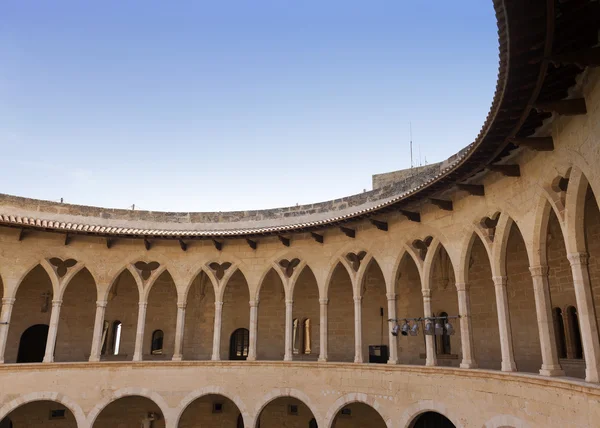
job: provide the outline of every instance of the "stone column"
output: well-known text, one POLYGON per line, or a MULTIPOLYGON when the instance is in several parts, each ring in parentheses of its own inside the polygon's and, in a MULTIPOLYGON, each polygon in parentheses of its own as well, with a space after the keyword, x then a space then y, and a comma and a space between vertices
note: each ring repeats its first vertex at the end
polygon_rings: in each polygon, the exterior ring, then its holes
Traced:
POLYGON ((553 322, 548 277, 548 266, 530 266, 530 272, 532 277, 533 283, 538 329, 539 333, 542 358, 542 366, 539 373, 545 376, 564 376, 564 372, 560 366, 556 344, 556 339, 553 322))
MULTIPOLYGON (((391 332, 390 324, 388 322, 389 348, 389 355, 388 364, 398 364, 398 353, 397 336, 394 336, 391 332)), ((396 319, 396 297, 395 293, 387 293, 388 315, 388 319, 396 319)))
POLYGON ((133 361, 142 361, 143 349, 143 345, 145 325, 146 313, 148 302, 138 302, 138 316, 136 334, 135 351, 134 349, 133 361))
POLYGON ((328 305, 328 299, 319 299, 320 307, 320 353, 318 359, 318 361, 324 362, 327 361, 328 355, 328 305))
POLYGON ((222 327, 222 315, 223 301, 215 301, 214 329, 213 334, 213 348, 211 360, 216 361, 220 360, 221 335, 222 327))
POLYGON ((600 382, 600 345, 593 297, 588 268, 588 253, 573 253, 568 255, 571 266, 575 291, 579 323, 582 340, 586 369, 586 381, 596 383, 600 382))
POLYGON ((94 326, 92 342, 91 351, 89 359, 90 362, 98 362, 101 358, 102 338, 104 327, 105 309, 106 311, 107 301, 96 301, 96 309, 94 326))
POLYGON ((496 300, 498 320, 502 359, 501 367, 501 371, 512 372, 517 370, 516 364, 514 360, 514 355, 512 339, 512 333, 508 306, 507 287, 507 280, 506 276, 494 276, 493 280, 495 287, 496 300))
POLYGON ((13 307, 16 300, 15 298, 2 298, 2 307, 0 317, 0 363, 4 363, 4 358, 8 333, 11 317, 13 307))
POLYGON ((43 360, 44 363, 50 363, 54 362, 54 355, 59 321, 60 317, 60 313, 62 302, 62 300, 53 300, 48 334, 47 339, 45 353, 43 360))
POLYGON ((469 369, 476 368, 477 366, 474 356, 473 345, 473 337, 470 302, 469 289, 468 284, 464 283, 456 283, 460 320, 461 343, 462 349, 462 361, 459 366, 462 368, 469 369))
POLYGON ((183 358, 183 340, 185 324, 185 316, 186 302, 178 302, 177 305, 178 310, 177 311, 176 327, 175 340, 175 346, 174 353, 172 359, 174 361, 181 361, 183 358))
MULTIPOLYGON (((426 349, 426 366, 437 366, 437 359, 435 349, 435 335, 425 335, 426 349)), ((424 317, 432 317, 431 302, 431 290, 427 289, 422 290, 424 310, 424 317)))
POLYGON ((293 359, 292 347, 293 339, 292 341, 293 329, 293 300, 286 300, 285 313, 285 342, 284 361, 292 361, 293 359))
POLYGON ((355 354, 354 363, 363 363, 362 342, 362 297, 354 297, 354 308, 355 330, 355 354))
POLYGON ((249 343, 249 348, 247 360, 251 361, 255 361, 257 357, 257 341, 258 319, 258 310, 259 300, 254 301, 250 301, 250 320, 249 343))

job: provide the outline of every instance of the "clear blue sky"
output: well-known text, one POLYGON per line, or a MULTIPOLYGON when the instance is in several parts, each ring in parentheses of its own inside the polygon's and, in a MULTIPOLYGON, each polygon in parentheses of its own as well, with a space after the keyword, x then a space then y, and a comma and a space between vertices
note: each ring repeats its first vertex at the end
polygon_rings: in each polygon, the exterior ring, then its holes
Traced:
POLYGON ((369 1, 337 0, 102 1, 96 2, 3 0, 0 5, 0 192, 80 204, 160 210, 202 211, 264 208, 317 202, 370 190, 372 174, 409 167, 409 120, 412 124, 415 153, 430 163, 443 160, 474 140, 488 112, 495 87, 498 65, 497 28, 491 0, 433 1, 378 0, 369 1))

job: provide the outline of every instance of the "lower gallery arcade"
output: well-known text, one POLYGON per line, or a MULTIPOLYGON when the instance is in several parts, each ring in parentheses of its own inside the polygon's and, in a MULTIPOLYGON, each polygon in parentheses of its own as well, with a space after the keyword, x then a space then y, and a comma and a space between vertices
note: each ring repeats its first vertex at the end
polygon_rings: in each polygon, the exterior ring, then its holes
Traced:
MULTIPOLYGON (((0 195, 0 427, 98 428, 119 427, 168 428, 227 427, 415 428, 448 427, 594 427, 600 420, 600 71, 596 66, 579 75, 575 92, 585 103, 585 113, 547 116, 541 131, 553 141, 551 150, 516 146, 501 164, 477 173, 469 184, 454 186, 403 209, 377 211, 348 222, 289 232, 298 220, 286 213, 310 209, 304 206, 258 213, 158 213, 82 207, 0 195), (270 231, 226 238, 210 234, 217 219, 222 230, 247 230, 254 221, 270 231)), ((330 200, 328 218, 337 218, 353 204, 339 208, 330 200)), ((296 214, 308 223, 312 214, 296 214)))

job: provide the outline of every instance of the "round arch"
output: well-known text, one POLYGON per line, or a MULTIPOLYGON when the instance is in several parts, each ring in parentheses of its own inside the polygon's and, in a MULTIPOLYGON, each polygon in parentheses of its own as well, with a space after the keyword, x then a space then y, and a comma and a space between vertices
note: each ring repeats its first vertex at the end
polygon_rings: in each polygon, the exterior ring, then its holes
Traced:
POLYGON ((452 422, 456 428, 463 428, 463 425, 459 422, 459 418, 442 403, 431 400, 422 400, 415 403, 406 409, 402 415, 397 426, 400 428, 410 428, 412 423, 422 414, 428 412, 433 412, 441 414, 452 422))
POLYGON ((256 427, 260 416, 262 412, 267 406, 270 403, 279 398, 284 398, 288 397, 297 399, 307 406, 312 413, 319 426, 321 426, 321 416, 309 396, 300 390, 292 388, 280 388, 278 389, 273 389, 262 397, 255 409, 254 414, 251 420, 251 425, 248 427, 256 427))
POLYGON ((0 420, 4 419, 7 416, 14 410, 26 404, 39 401, 50 401, 58 403, 65 406, 74 416, 78 427, 85 426, 86 417, 80 406, 73 400, 67 396, 57 392, 34 392, 19 397, 7 403, 0 408, 0 420))
POLYGON ((380 403, 372 397, 363 393, 349 393, 337 399, 327 412, 324 419, 323 428, 333 428, 333 423, 338 412, 345 406, 355 403, 360 403, 368 405, 380 415, 385 423, 387 428, 392 428, 392 419, 380 403))
POLYGON ((106 397, 94 406, 87 416, 87 427, 93 427, 97 418, 104 409, 114 402, 122 398, 139 396, 150 400, 157 405, 165 419, 166 426, 171 426, 167 421, 171 420, 171 415, 169 407, 164 398, 157 393, 148 389, 144 388, 131 387, 117 390, 107 397, 106 397))
POLYGON ((530 428, 530 425, 521 419, 511 415, 506 415, 497 415, 492 418, 485 423, 484 428, 508 428, 506 427, 515 428, 530 428))
POLYGON ((206 396, 213 395, 221 396, 229 400, 235 404, 242 415, 245 425, 248 425, 250 421, 250 416, 246 406, 239 396, 231 393, 220 386, 215 386, 211 385, 192 391, 185 397, 181 401, 173 411, 173 418, 174 426, 178 427, 180 421, 182 416, 186 410, 193 402, 206 396))

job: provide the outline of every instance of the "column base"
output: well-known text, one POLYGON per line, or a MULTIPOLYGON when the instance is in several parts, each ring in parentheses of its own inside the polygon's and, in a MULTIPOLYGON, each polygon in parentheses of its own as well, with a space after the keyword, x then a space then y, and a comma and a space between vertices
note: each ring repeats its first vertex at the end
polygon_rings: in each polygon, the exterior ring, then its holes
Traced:
POLYGON ((501 371, 506 372, 516 372, 517 370, 516 364, 513 360, 512 362, 507 362, 509 363, 502 362, 501 369, 501 371))
POLYGON ((319 357, 317 361, 320 362, 327 362, 327 358, 319 357))
POLYGON ((43 362, 44 363, 52 363, 54 362, 54 358, 52 357, 48 358, 44 357, 43 362))
POLYGON ((134 362, 138 362, 142 361, 142 356, 140 355, 134 355, 132 361, 134 362))
POLYGON ((284 356, 283 362, 284 361, 289 362, 293 361, 293 358, 290 356, 284 356))
POLYGON ((183 360, 182 355, 175 355, 172 357, 172 361, 181 361, 183 360))
POLYGON ((363 358, 359 358, 355 357, 354 362, 355 363, 362 363, 365 362, 361 359, 363 358))
POLYGON ((539 370, 539 374, 543 376, 557 377, 558 376, 565 376, 565 373, 560 366, 555 367, 547 368, 549 367, 543 367, 539 370))
POLYGON ((90 359, 89 357, 88 362, 100 362, 100 358, 98 357, 94 357, 90 356, 90 359))
POLYGON ((397 365, 398 364, 398 360, 394 360, 390 359, 387 362, 387 364, 393 365, 397 365))
POLYGON ((587 367, 585 372, 586 374, 585 381, 591 383, 600 383, 600 376, 598 372, 593 370, 588 369, 587 367))
POLYGON ((256 356, 248 356, 246 360, 247 361, 256 361, 256 356))
POLYGON ((220 361, 220 356, 215 356, 214 354, 211 358, 211 361, 220 361))
POLYGON ((477 364, 475 362, 471 361, 472 362, 461 362, 459 367, 463 369, 473 369, 477 368, 477 364))

